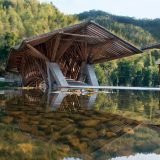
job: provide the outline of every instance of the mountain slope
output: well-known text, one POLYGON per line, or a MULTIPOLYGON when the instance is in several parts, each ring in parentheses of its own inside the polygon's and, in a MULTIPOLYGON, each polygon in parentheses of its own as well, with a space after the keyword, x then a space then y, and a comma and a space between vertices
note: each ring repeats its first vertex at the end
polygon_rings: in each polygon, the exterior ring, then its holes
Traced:
POLYGON ((156 40, 160 41, 160 18, 154 19, 137 19, 132 17, 122 16, 113 15, 106 12, 102 11, 91 10, 91 11, 80 13, 78 16, 80 20, 88 19, 92 19, 94 20, 98 16, 105 17, 109 17, 110 19, 119 23, 128 24, 130 24, 141 27, 142 28, 146 31, 147 31, 151 34, 156 38, 156 40))
MULTIPOLYGON (((156 65, 155 66, 155 62, 159 57, 160 59, 160 52, 158 51, 152 51, 154 50, 146 52, 144 54, 127 58, 126 58, 111 62, 107 62, 103 64, 97 65, 96 66, 96 71, 99 78, 100 85, 101 84, 113 85, 134 86, 154 86, 158 85, 158 69, 156 65)), ((144 28, 129 22, 129 20, 133 20, 135 19, 128 17, 128 21, 126 23, 126 17, 116 16, 110 14, 102 11, 96 11, 92 10, 92 11, 80 13, 79 15, 75 15, 82 21, 83 20, 88 20, 90 19, 95 21, 109 30, 138 47, 142 47, 149 44, 154 43, 158 40, 156 36, 155 37, 153 32, 144 29, 144 28)), ((143 20, 148 23, 151 20, 143 20)), ((141 20, 135 20, 137 21, 141 24, 141 20)), ((151 29, 152 31, 152 26, 149 26, 151 29)), ((158 25, 155 27, 159 27, 158 25)))

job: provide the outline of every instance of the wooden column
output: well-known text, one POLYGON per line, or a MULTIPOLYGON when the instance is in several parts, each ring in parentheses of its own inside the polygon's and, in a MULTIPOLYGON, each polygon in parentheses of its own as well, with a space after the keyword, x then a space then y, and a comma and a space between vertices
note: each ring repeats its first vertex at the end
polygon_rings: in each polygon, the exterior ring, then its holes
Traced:
POLYGON ((86 77, 85 66, 86 66, 86 62, 82 62, 80 69, 79 75, 78 76, 78 80, 84 82, 86 77))
POLYGON ((86 68, 87 82, 89 85, 94 86, 99 86, 98 81, 96 76, 95 71, 93 67, 93 65, 87 64, 85 68, 86 68))
POLYGON ((94 70, 93 65, 87 64, 86 62, 82 62, 81 66, 78 80, 83 82, 87 82, 89 85, 94 86, 99 86, 97 78, 94 70))

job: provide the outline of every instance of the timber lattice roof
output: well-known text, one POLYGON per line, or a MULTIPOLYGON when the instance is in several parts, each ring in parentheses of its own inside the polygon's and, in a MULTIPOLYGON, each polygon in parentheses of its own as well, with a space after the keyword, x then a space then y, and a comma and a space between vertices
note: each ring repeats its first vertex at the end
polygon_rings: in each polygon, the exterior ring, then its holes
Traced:
POLYGON ((11 48, 8 59, 6 67, 6 71, 17 73, 22 76, 22 80, 23 86, 29 86, 34 87, 38 86, 44 82, 47 84, 48 82, 48 69, 46 63, 49 62, 54 62, 58 64, 63 74, 66 79, 71 79, 78 80, 81 72, 81 68, 82 62, 89 64, 93 64, 100 63, 117 59, 134 55, 143 52, 110 32, 103 27, 91 21, 86 21, 88 22, 84 22, 64 28, 56 30, 52 32, 33 37, 22 41, 22 43, 18 46, 11 48))
POLYGON ((87 61, 87 63, 94 64, 121 58, 134 55, 143 52, 139 49, 138 49, 132 45, 113 34, 107 30, 103 27, 91 21, 86 21, 88 22, 84 22, 64 28, 53 31, 52 32, 33 37, 25 40, 18 46, 11 48, 6 69, 9 71, 19 71, 20 64, 24 56, 30 56, 39 58, 43 59, 47 61, 59 61, 61 57, 69 52, 74 52, 74 54, 79 54, 79 58, 83 61, 87 61), (34 53, 29 53, 31 49, 34 53))

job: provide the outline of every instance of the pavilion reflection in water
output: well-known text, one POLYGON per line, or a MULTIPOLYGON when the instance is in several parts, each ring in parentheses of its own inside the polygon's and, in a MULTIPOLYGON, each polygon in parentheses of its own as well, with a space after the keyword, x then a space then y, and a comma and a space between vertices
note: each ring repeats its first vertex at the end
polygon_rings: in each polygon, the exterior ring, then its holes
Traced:
POLYGON ((143 125, 141 121, 134 120, 127 118, 114 114, 89 108, 94 106, 97 94, 89 95, 78 95, 74 93, 61 92, 51 93, 50 95, 46 95, 41 92, 27 91, 23 91, 22 93, 17 91, 17 94, 14 94, 14 96, 9 98, 6 103, 3 116, 0 121, 8 125, 11 125, 19 129, 25 133, 29 133, 34 137, 54 145, 55 148, 63 148, 62 150, 57 149, 56 154, 61 154, 58 152, 65 152, 65 156, 79 157, 85 159, 96 159, 100 157, 103 159, 119 156, 126 156, 134 154, 141 148, 141 152, 145 151, 149 152, 156 149, 159 145, 160 139, 158 131, 153 129, 149 126, 143 125), (155 138, 152 140, 151 136, 155 134, 155 138), (140 138, 141 132, 145 135, 140 138), (149 139, 146 144, 146 138, 151 138, 149 139), (148 132, 152 134, 148 135, 148 132), (146 145, 145 149, 143 147, 146 145))

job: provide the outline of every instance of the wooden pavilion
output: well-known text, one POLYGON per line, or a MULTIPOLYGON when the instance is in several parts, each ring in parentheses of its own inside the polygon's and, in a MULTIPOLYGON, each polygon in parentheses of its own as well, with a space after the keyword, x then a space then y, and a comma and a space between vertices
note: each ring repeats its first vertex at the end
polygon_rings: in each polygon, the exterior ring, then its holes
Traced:
POLYGON ((134 55, 143 52, 110 32, 103 27, 91 21, 86 21, 88 22, 84 22, 64 28, 53 31, 52 32, 33 37, 25 40, 18 46, 11 48, 7 62, 6 71, 21 75, 22 79, 22 86, 28 86, 37 87, 41 84, 46 84, 50 88, 56 85, 63 87, 70 85, 74 79, 75 84, 80 81, 81 82, 85 82, 80 84, 85 84, 97 86, 98 82, 92 65, 125 57, 134 55))

